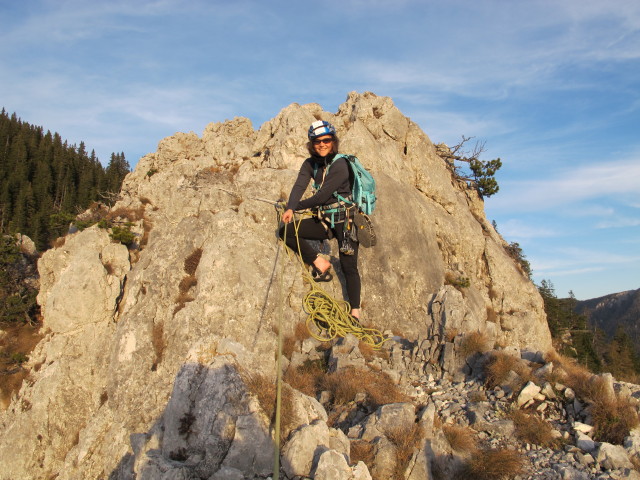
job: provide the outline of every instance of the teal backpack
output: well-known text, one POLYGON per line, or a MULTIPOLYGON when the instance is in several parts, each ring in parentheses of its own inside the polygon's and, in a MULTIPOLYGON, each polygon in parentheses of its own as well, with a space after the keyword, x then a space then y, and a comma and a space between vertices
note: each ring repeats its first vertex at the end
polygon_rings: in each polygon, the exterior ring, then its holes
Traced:
MULTIPOLYGON (((352 200, 343 197, 336 192, 332 193, 338 200, 347 204, 355 204, 362 213, 369 215, 373 213, 376 203, 376 183, 373 177, 355 156, 344 154, 337 154, 332 163, 339 158, 345 158, 350 168, 350 180, 352 192, 352 200)), ((330 163, 325 172, 325 176, 327 174, 331 165, 330 163)), ((316 172, 314 170, 314 178, 316 172)))

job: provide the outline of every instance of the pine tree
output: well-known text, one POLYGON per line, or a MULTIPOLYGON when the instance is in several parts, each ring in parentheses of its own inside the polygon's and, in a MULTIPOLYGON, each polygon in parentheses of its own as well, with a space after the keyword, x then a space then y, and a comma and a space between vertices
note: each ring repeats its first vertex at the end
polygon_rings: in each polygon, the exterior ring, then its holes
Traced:
POLYGON ((107 191, 113 193, 119 192, 122 181, 126 175, 130 172, 130 167, 128 162, 126 160, 123 152, 119 154, 112 153, 111 158, 106 170, 106 181, 107 191))

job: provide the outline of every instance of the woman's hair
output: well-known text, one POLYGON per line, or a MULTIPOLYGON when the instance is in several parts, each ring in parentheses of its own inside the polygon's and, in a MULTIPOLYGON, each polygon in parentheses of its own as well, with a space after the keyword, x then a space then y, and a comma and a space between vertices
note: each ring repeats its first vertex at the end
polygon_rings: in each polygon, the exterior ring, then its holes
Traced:
MULTIPOLYGON (((333 135, 332 151, 331 153, 337 154, 339 151, 339 139, 337 135, 333 135)), ((314 148, 312 140, 307 143, 307 149, 311 156, 316 156, 317 154, 314 148)))

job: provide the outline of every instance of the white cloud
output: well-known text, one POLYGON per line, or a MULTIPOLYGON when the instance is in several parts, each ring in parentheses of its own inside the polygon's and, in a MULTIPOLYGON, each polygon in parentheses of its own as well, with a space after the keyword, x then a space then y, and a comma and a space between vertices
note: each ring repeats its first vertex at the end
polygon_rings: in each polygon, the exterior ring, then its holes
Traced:
POLYGON ((597 164, 582 165, 578 164, 568 169, 556 172, 548 172, 548 178, 540 178, 533 180, 507 181, 502 184, 500 193, 496 199, 491 201, 492 208, 499 210, 526 211, 540 211, 551 208, 566 208, 584 201, 592 200, 606 196, 622 198, 626 195, 638 193, 638 178, 640 178, 640 159, 635 157, 623 160, 603 161, 597 164))
POLYGON ((640 218, 620 217, 616 217, 597 223, 595 227, 599 229, 620 228, 636 227, 640 226, 640 218))
POLYGON ((573 270, 581 268, 603 268, 607 266, 624 265, 640 261, 640 255, 630 255, 626 252, 617 253, 608 251, 604 248, 600 249, 566 246, 559 245, 555 247, 549 247, 542 257, 538 253, 535 257, 536 268, 540 269, 544 271, 551 270, 573 270))
POLYGON ((582 275, 590 273, 601 272, 604 270, 604 267, 590 267, 569 269, 557 268, 545 268, 542 266, 536 264, 536 271, 540 277, 548 276, 557 277, 567 276, 582 275))

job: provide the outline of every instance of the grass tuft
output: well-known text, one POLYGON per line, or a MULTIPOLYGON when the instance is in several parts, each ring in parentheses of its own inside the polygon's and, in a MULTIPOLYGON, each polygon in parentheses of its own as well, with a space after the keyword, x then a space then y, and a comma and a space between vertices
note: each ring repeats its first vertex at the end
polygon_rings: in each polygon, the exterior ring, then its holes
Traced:
POLYGON ((442 430, 450 446, 455 450, 459 452, 471 452, 475 451, 477 447, 477 443, 473 432, 470 428, 456 425, 444 425, 442 430))
POLYGON ((197 248, 185 259, 184 264, 184 270, 187 274, 191 276, 195 275, 198 266, 203 252, 201 248, 197 248))
POLYGON ((513 371, 518 374, 521 380, 517 385, 510 385, 514 390, 532 378, 532 373, 531 368, 517 358, 506 353, 498 351, 493 353, 489 361, 485 367, 486 382, 488 386, 493 387, 499 386, 505 384, 511 371, 513 371))
POLYGON ((558 439, 554 437, 552 428, 550 424, 537 416, 528 414, 520 410, 514 410, 511 414, 511 418, 514 423, 516 436, 521 440, 528 443, 547 447, 554 448, 558 446, 558 439))
POLYGON ((372 443, 362 440, 353 440, 350 444, 350 459, 352 464, 356 464, 361 460, 370 470, 373 465, 375 458, 375 451, 374 446, 372 443))
POLYGON ((326 375, 327 369, 326 363, 322 360, 311 361, 307 360, 304 364, 295 368, 289 368, 284 376, 284 380, 291 386, 309 396, 315 397, 322 383, 322 378, 326 375))
POLYGON ((415 423, 410 426, 404 425, 387 428, 384 433, 387 438, 396 448, 396 462, 394 478, 398 480, 404 480, 403 474, 407 467, 415 450, 419 448, 424 436, 424 432, 420 425, 415 423))
POLYGON ((594 439, 601 442, 605 442, 620 445, 624 444, 625 439, 635 427, 637 427, 640 423, 635 405, 627 398, 617 396, 612 400, 598 400, 593 403, 591 411, 594 427, 594 439))
MULTIPOLYGON (((274 381, 266 376, 261 374, 251 374, 246 371, 242 373, 242 377, 249 392, 256 397, 260 406, 265 413, 272 425, 275 420, 276 408, 276 385, 274 381)), ((281 407, 280 417, 281 421, 280 430, 280 445, 283 445, 291 431, 292 423, 294 419, 293 408, 293 393, 290 386, 283 383, 281 393, 281 407)))
POLYGON ((512 479, 525 472, 525 460, 524 456, 515 450, 503 449, 481 449, 475 451, 456 477, 457 480, 467 480, 471 479, 478 480, 512 479))
POLYGON ((636 408, 630 399, 611 393, 604 379, 591 373, 584 367, 580 365, 573 359, 557 354, 552 354, 546 361, 552 361, 559 367, 554 370, 564 384, 573 389, 577 396, 591 404, 591 412, 593 424, 595 428, 594 439, 603 442, 621 445, 631 430, 640 424, 640 420, 636 408))
POLYGON ((464 357, 470 356, 476 353, 483 353, 490 350, 492 346, 489 338, 484 332, 476 331, 468 334, 464 337, 461 343, 461 352, 464 357))
POLYGON ((322 380, 321 389, 331 391, 334 405, 344 405, 354 400, 356 395, 361 392, 366 393, 366 403, 369 408, 374 409, 382 405, 393 403, 410 401, 410 398, 401 392, 393 380, 386 373, 379 371, 350 368, 345 368, 339 372, 326 375, 322 380))

